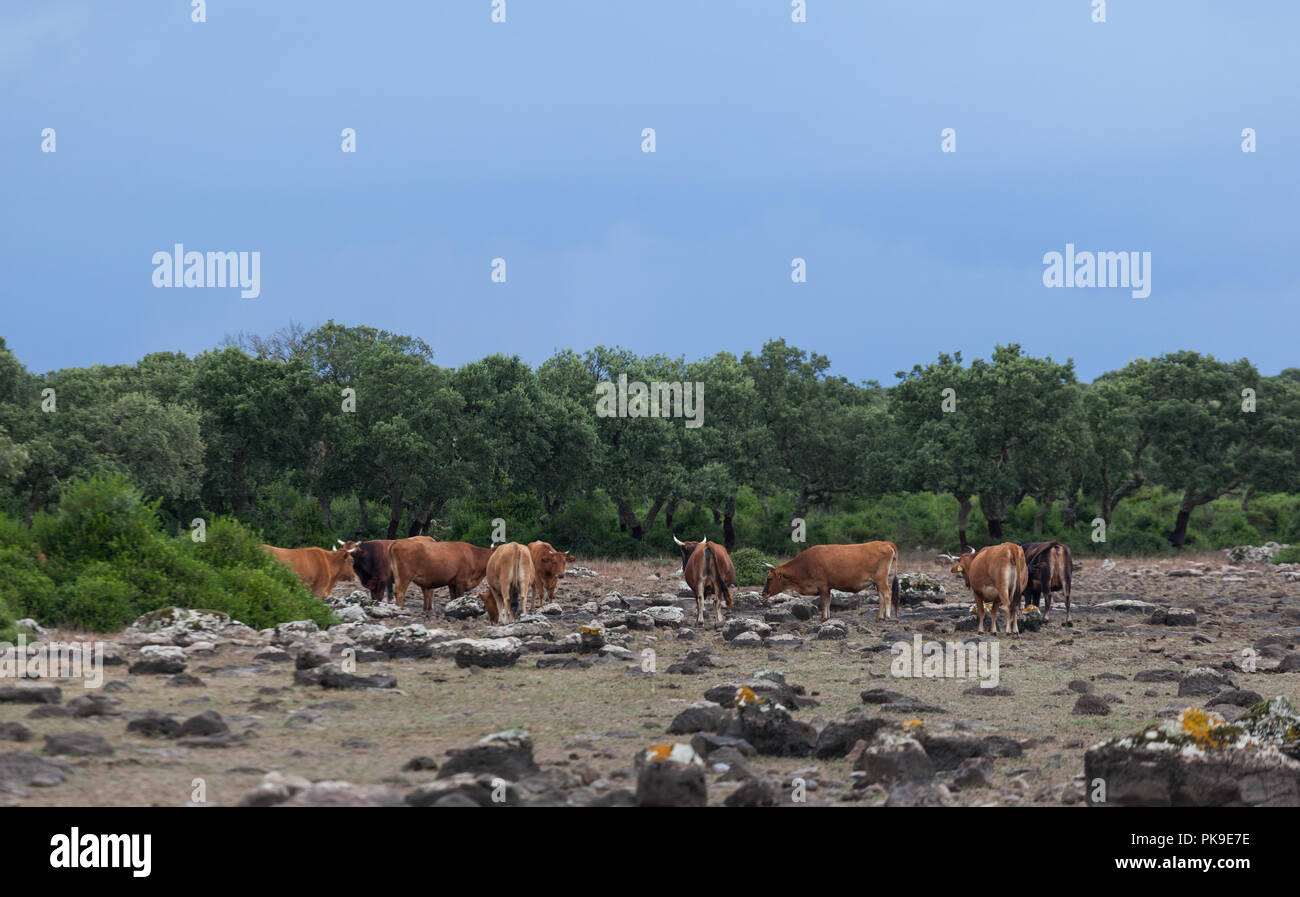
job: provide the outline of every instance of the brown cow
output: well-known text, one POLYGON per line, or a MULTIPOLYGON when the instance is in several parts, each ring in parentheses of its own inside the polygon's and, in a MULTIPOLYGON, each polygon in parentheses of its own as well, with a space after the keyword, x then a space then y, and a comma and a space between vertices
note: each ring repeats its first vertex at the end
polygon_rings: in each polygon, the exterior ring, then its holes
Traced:
POLYGON ((398 607, 404 607, 405 592, 412 583, 421 589, 425 614, 431 613, 433 605, 433 593, 436 588, 446 586, 449 590, 449 600, 455 600, 478 586, 485 576, 488 560, 493 552, 493 548, 483 548, 464 542, 438 542, 428 537, 415 537, 394 541, 388 552, 390 569, 395 583, 394 592, 398 607))
POLYGON ((992 633, 997 634, 997 617, 999 608, 1005 610, 1007 617, 1006 632, 1019 636, 1018 617, 1023 594, 1028 582, 1028 572, 1023 550, 1016 543, 1006 542, 999 545, 986 547, 978 550, 967 549, 950 569, 951 573, 961 576, 974 595, 978 623, 977 632, 984 633, 985 600, 993 604, 991 626, 992 633))
POLYGON ((496 546, 487 562, 486 577, 489 592, 484 603, 490 620, 495 625, 503 615, 507 623, 518 619, 521 603, 532 590, 534 575, 532 555, 528 548, 517 542, 510 542, 496 546))
POLYGON ((898 550, 891 541, 875 541, 861 544, 813 546, 799 553, 795 558, 780 566, 767 565, 770 569, 762 595, 767 598, 788 590, 803 595, 821 595, 821 621, 829 619, 832 588, 857 593, 874 582, 879 596, 878 620, 884 620, 900 612, 900 592, 898 582, 898 550))
POLYGON ((312 594, 321 599, 327 597, 338 582, 356 578, 353 561, 357 548, 328 551, 317 547, 289 549, 263 544, 262 548, 294 571, 312 594))
POLYGON ((735 574, 734 565, 724 546, 719 543, 710 543, 706 540, 682 542, 674 536, 674 541, 682 553, 684 578, 695 597, 697 605, 697 625, 704 625, 704 597, 713 594, 717 624, 723 624, 723 601, 729 614, 732 608, 731 587, 734 583, 735 574))
POLYGON ((1047 622, 1051 604, 1051 591, 1063 591, 1066 611, 1065 626, 1072 627, 1070 610, 1073 564, 1071 548, 1060 541, 1020 543, 1028 567, 1029 583, 1025 591, 1024 600, 1027 605, 1031 603, 1036 607, 1044 598, 1043 621, 1047 622))
POLYGON ((576 560, 573 554, 556 550, 548 543, 540 540, 529 543, 528 548, 534 565, 534 577, 529 596, 528 611, 532 611, 536 605, 554 602, 558 579, 564 576, 567 562, 576 560))

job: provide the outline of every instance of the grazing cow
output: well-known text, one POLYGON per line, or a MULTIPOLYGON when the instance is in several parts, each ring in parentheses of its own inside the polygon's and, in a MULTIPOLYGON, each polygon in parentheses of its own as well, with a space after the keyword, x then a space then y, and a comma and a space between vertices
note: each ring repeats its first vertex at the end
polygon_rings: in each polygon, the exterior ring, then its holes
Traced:
POLYGON ((489 592, 485 604, 490 621, 495 625, 502 616, 508 623, 518 619, 522 602, 532 589, 534 577, 532 554, 528 548, 516 541, 496 546, 487 562, 486 577, 489 592))
POLYGON ((493 548, 483 548, 464 542, 438 542, 429 537, 414 537, 394 541, 388 551, 390 571, 394 581, 394 592, 398 607, 404 607, 405 592, 412 583, 420 588, 423 595, 423 607, 426 615, 432 612, 434 589, 441 587, 449 587, 449 600, 455 600, 478 586, 485 576, 488 560, 493 552, 493 548))
POLYGON ((682 542, 674 536, 674 541, 682 553, 684 578, 695 597, 697 605, 697 625, 704 625, 704 598, 711 593, 714 597, 717 624, 723 623, 722 605, 724 601, 729 614, 732 608, 731 587, 734 583, 735 575, 734 565, 726 549, 719 543, 710 543, 706 540, 682 542))
POLYGON ((997 634, 997 617, 999 608, 1005 610, 1007 622, 1005 632, 1019 636, 1018 617, 1023 594, 1028 582, 1028 573, 1023 550, 1016 543, 1006 542, 999 545, 986 547, 978 550, 967 549, 950 569, 951 573, 961 576, 974 595, 979 633, 984 633, 985 600, 992 604, 991 632, 997 634))
POLYGON ((1051 604, 1051 591, 1063 591, 1066 611, 1065 626, 1072 626, 1070 610, 1073 564, 1071 548, 1060 541, 1021 543, 1028 570, 1029 583, 1025 591, 1025 603, 1038 607, 1041 598, 1045 598, 1043 609, 1043 621, 1047 623, 1051 604))
POLYGON ((528 548, 534 565, 534 577, 529 596, 528 611, 532 611, 536 605, 554 602, 558 579, 564 576, 567 562, 576 560, 573 554, 554 549, 549 543, 540 540, 529 543, 528 548))
POLYGON ((345 548, 331 551, 316 547, 289 549, 264 544, 260 546, 278 560, 291 568, 312 594, 321 599, 327 597, 338 582, 356 578, 353 562, 357 547, 345 548))
POLYGON ((767 598, 788 590, 803 595, 820 595, 822 622, 830 618, 831 589, 858 592, 874 582, 879 595, 878 621, 899 614, 901 601, 898 580, 898 550, 891 541, 875 541, 859 544, 814 546, 804 550, 791 560, 780 566, 764 565, 770 568, 762 595, 767 598))

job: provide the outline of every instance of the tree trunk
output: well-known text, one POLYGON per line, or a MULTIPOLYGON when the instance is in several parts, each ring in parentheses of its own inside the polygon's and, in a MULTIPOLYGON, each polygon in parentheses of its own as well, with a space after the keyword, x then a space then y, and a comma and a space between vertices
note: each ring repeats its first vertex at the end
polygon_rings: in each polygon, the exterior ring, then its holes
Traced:
POLYGON ((967 524, 971 506, 970 497, 954 493, 954 497, 958 500, 959 504, 958 522, 959 542, 959 546, 962 552, 968 547, 967 536, 967 524))
POLYGON ((666 499, 658 499, 654 502, 643 520, 638 518, 630 502, 626 499, 619 499, 617 503, 617 510, 620 522, 620 529, 629 532, 636 541, 642 541, 647 531, 651 528, 661 509, 666 503, 666 499))
POLYGON ((795 516, 806 520, 810 497, 806 486, 800 489, 798 497, 796 501, 795 516))
POLYGON ((325 527, 332 530, 332 497, 323 495, 318 498, 318 504, 325 527))
POLYGON ((354 533, 354 540, 362 540, 369 531, 368 516, 368 507, 365 496, 359 493, 358 494, 359 518, 357 527, 354 533))
POLYGON ((734 548, 736 536, 734 526, 734 517, 736 509, 736 502, 734 496, 729 499, 724 513, 723 522, 724 546, 729 552, 734 548))
POLYGON ((1054 499, 1049 497, 1044 499, 1044 503, 1040 504, 1035 516, 1033 524, 1033 534, 1037 536, 1041 536, 1043 532, 1043 528, 1045 519, 1050 513, 1054 503, 1054 499))
POLYGON ((1249 503, 1252 491, 1252 486, 1247 486, 1243 488, 1240 508, 1242 512, 1245 513, 1249 512, 1249 503))
POLYGON ((1182 548, 1185 543, 1187 529, 1191 513, 1196 508, 1195 496, 1191 489, 1184 494, 1176 519, 1174 530, 1170 533, 1169 538, 1174 548, 1182 548))
POLYGON ((679 504, 678 500, 674 499, 668 503, 664 511, 665 517, 665 524, 670 533, 673 533, 675 512, 679 504))
POLYGON ((999 493, 980 493, 979 499, 980 507, 986 518, 988 534, 992 540, 1003 541, 1003 525, 1005 520, 1007 500, 1005 496, 999 493))
POLYGON ((401 489, 394 489, 390 495, 391 506, 390 513, 390 519, 387 531, 386 538, 390 540, 395 539, 400 525, 403 509, 401 489))
POLYGON ((1066 529, 1073 529, 1076 523, 1076 512, 1073 504, 1075 495, 1073 492, 1069 492, 1062 499, 1062 522, 1066 529))

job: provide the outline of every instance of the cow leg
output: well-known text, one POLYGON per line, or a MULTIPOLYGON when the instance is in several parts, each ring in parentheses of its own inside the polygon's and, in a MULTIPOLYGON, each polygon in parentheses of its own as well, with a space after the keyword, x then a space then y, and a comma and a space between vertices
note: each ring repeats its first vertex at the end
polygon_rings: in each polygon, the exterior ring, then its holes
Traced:
MULTIPOLYGON (((984 634, 984 622, 985 610, 983 600, 977 596, 975 601, 977 616, 977 634, 984 634)), ((996 629, 996 619, 993 624, 996 629)))
POLYGON ((423 609, 426 617, 430 616, 432 613, 434 597, 434 588, 431 587, 427 588, 421 588, 423 609))
POLYGON ((501 606, 501 596, 499 596, 495 588, 489 585, 489 591, 486 597, 485 604, 489 620, 495 626, 499 621, 499 612, 498 607, 501 606))
POLYGON ((723 600, 730 600, 725 597, 723 592, 715 588, 714 595, 714 600, 717 625, 722 626, 724 621, 723 608, 723 600))
POLYGON ((387 596, 387 600, 391 602, 394 601, 394 579, 390 576, 385 583, 385 588, 387 596))
POLYGON ((1066 617, 1064 626, 1072 627, 1070 608, 1071 604, 1070 585, 1068 581, 1067 581, 1063 588, 1064 596, 1066 617))
POLYGON ((830 588, 826 587, 820 591, 821 613, 821 621, 824 622, 828 620, 830 616, 830 607, 831 599, 830 588))
POLYGON ((409 580, 398 580, 394 591, 396 600, 397 607, 404 608, 405 594, 406 590, 409 585, 409 580))
POLYGON ((1050 589, 1043 597, 1042 618, 1045 625, 1049 619, 1051 604, 1051 592, 1050 589))

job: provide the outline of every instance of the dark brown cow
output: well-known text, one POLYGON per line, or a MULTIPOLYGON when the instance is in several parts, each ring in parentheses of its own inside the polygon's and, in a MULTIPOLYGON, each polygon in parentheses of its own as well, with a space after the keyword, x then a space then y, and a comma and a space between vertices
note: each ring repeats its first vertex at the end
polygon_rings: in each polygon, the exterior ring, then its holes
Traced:
POLYGON ((264 544, 262 548, 294 571, 312 594, 319 598, 326 598, 338 582, 357 578, 352 563, 357 548, 328 551, 317 547, 286 549, 264 544))
POLYGON ((713 594, 717 623, 721 624, 724 620, 722 605, 724 601, 729 614, 732 608, 731 588, 735 577, 734 565, 726 549, 719 543, 710 543, 706 540, 682 542, 674 536, 674 541, 682 553, 684 579, 696 598, 697 608, 697 625, 704 625, 703 607, 705 596, 713 594))
POLYGON ((426 614, 432 611, 434 589, 441 587, 449 587, 449 600, 455 600, 479 585, 485 576, 488 561, 493 552, 493 548, 483 548, 464 542, 438 542, 428 537, 415 537, 396 541, 389 547, 389 562, 397 605, 403 608, 406 589, 412 584, 420 588, 423 595, 423 606, 426 614))
POLYGON ((529 595, 528 609, 531 613, 535 606, 554 601, 558 580, 564 576, 567 562, 576 560, 573 554, 556 550, 548 543, 540 540, 529 543, 528 547, 534 567, 534 576, 529 595))
POLYGON ((874 582, 879 596, 878 619, 883 620, 899 613, 901 600, 898 582, 898 550, 891 541, 876 541, 858 544, 813 546, 799 553, 795 558, 780 566, 767 565, 770 569, 762 594, 766 599, 787 590, 802 595, 819 595, 821 600, 821 620, 829 620, 832 589, 858 593, 874 582))
POLYGON ((1028 582, 1028 573, 1023 550, 1016 543, 1007 542, 977 550, 967 549, 950 569, 951 573, 961 576, 974 595, 978 624, 977 631, 984 634, 985 600, 992 602, 991 632, 996 635, 998 609, 1005 610, 1007 617, 1006 632, 1019 636, 1018 619, 1023 594, 1028 582))
POLYGON ((1073 565, 1071 548, 1058 540, 1042 542, 1020 543, 1027 564, 1029 581, 1024 596, 1025 603, 1038 607, 1041 598, 1046 600, 1043 609, 1043 622, 1047 623, 1051 604, 1051 591, 1063 591, 1066 611, 1065 627, 1072 626, 1070 609, 1073 565))
POLYGON ((503 616, 506 622, 512 622, 518 619, 522 602, 532 589, 534 573, 531 553, 528 548, 517 542, 510 542, 496 546, 487 562, 486 577, 489 592, 484 603, 490 620, 495 625, 503 616))
POLYGON ((368 541, 340 543, 344 549, 357 548, 352 559, 356 577, 369 592, 373 600, 380 601, 382 595, 386 593, 388 599, 393 600, 393 579, 389 567, 388 550, 394 540, 372 540, 368 541))

